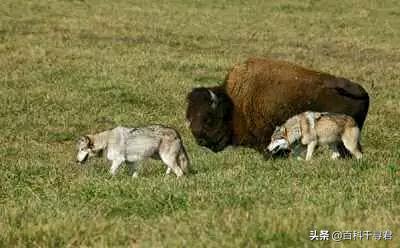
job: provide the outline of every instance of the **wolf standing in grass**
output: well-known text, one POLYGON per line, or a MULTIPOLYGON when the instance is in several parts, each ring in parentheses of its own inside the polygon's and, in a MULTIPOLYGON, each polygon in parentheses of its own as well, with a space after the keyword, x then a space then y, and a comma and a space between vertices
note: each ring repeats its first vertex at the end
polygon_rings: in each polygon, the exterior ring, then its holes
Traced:
POLYGON ((274 153, 280 150, 287 149, 292 150, 295 156, 299 156, 305 145, 307 146, 306 160, 310 160, 315 149, 319 145, 328 144, 332 151, 332 159, 336 159, 341 156, 338 151, 338 144, 342 142, 347 150, 358 159, 362 157, 360 141, 360 130, 353 118, 348 115, 324 112, 316 112, 306 111, 289 119, 281 126, 276 127, 267 150, 274 153))
POLYGON ((189 160, 179 133, 175 129, 160 125, 150 125, 150 126, 135 128, 119 127, 93 135, 87 135, 80 138, 77 145, 78 151, 77 160, 81 165, 90 157, 100 154, 105 150, 107 159, 113 162, 110 171, 111 175, 115 175, 118 168, 125 161, 130 168, 133 177, 137 177, 138 162, 147 158, 161 159, 166 164, 167 168, 166 175, 172 171, 179 177, 188 172, 189 166, 189 160))

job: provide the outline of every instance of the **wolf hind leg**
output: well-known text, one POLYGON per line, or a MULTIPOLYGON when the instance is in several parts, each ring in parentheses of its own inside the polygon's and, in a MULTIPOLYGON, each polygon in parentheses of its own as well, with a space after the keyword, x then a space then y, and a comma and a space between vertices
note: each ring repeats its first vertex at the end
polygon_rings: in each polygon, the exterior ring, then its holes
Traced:
POLYGON ((339 158, 340 156, 340 154, 338 148, 338 144, 334 143, 335 144, 332 144, 329 146, 332 152, 331 159, 335 160, 339 158))
POLYGON ((131 177, 133 178, 137 178, 138 176, 138 175, 140 164, 136 162, 126 162, 127 165, 129 170, 129 175, 133 176, 131 177))
POLYGON ((337 144, 337 148, 340 155, 340 158, 351 158, 352 156, 352 155, 347 149, 344 145, 342 141, 337 144))
POLYGON ((168 154, 166 154, 160 156, 162 161, 166 164, 168 168, 167 169, 166 173, 167 175, 169 174, 171 170, 175 173, 177 177, 181 177, 183 174, 183 172, 180 167, 179 167, 175 156, 172 156, 168 154))
POLYGON ((345 131, 342 137, 342 140, 344 145, 349 152, 357 158, 355 159, 361 159, 362 157, 361 146, 359 141, 360 137, 360 131, 358 127, 354 127, 345 131))
POLYGON ((176 175, 178 177, 182 177, 183 173, 182 169, 178 166, 178 158, 180 147, 175 143, 176 144, 172 144, 162 147, 159 152, 160 159, 167 165, 167 172, 172 170, 176 175))
POLYGON ((174 138, 176 139, 170 140, 165 140, 161 143, 159 151, 159 154, 161 159, 167 166, 168 167, 167 172, 169 171, 173 171, 177 177, 179 177, 183 176, 184 172, 180 166, 182 149, 182 145, 180 141, 181 140, 174 138))

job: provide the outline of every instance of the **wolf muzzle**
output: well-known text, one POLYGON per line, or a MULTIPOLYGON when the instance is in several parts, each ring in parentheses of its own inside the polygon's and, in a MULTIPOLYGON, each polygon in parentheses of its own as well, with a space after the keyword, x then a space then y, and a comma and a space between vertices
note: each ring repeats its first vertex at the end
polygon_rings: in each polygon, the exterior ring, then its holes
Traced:
POLYGON ((89 156, 89 153, 86 153, 82 156, 78 154, 76 161, 76 163, 78 163, 80 165, 84 164, 87 160, 89 156))
POLYGON ((276 153, 280 150, 283 149, 287 149, 288 147, 288 142, 284 139, 279 139, 270 143, 269 147, 268 145, 268 149, 272 154, 276 153))

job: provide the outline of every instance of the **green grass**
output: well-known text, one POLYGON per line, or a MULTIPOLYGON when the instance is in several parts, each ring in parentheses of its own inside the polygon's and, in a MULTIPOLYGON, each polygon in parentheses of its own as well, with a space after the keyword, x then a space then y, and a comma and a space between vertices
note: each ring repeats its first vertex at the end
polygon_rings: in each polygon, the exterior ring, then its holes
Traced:
POLYGON ((399 84, 400 58, 400 7, 397 1, 287 1, 121 1, 82 0, 48 1, 1 0, 0 8, 0 247, 78 247, 135 246, 144 247, 317 247, 321 246, 370 247, 396 247, 400 242, 400 154, 399 150, 400 96, 399 84), (269 57, 286 60, 360 82, 371 95, 371 108, 361 137, 366 157, 361 161, 329 161, 326 151, 319 152, 311 162, 284 160, 265 161, 261 155, 250 149, 237 148, 214 154, 196 145, 184 123, 185 97, 192 87, 216 85, 221 82, 230 66, 251 56, 269 57), (106 161, 93 159, 88 167, 80 168, 74 163, 75 141, 80 135, 97 132, 118 125, 136 126, 149 123, 161 123, 174 126, 181 132, 193 164, 197 173, 181 180, 164 176, 164 169, 158 161, 145 162, 141 177, 135 181, 122 169, 116 178, 109 178, 106 161), (309 231, 324 229, 332 231, 393 230, 393 241, 348 241, 337 244, 332 241, 309 241, 309 231))

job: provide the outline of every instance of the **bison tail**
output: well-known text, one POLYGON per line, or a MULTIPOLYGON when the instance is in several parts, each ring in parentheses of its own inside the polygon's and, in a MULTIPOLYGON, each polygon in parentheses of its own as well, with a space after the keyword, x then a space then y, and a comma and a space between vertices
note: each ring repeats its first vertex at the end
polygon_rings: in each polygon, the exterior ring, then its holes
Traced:
POLYGON ((353 116, 358 125, 361 130, 365 120, 369 109, 369 105, 370 101, 369 96, 365 89, 360 85, 343 78, 340 78, 335 80, 327 80, 328 87, 336 91, 340 95, 346 98, 351 99, 357 106, 358 104, 358 109, 357 113, 353 116))

